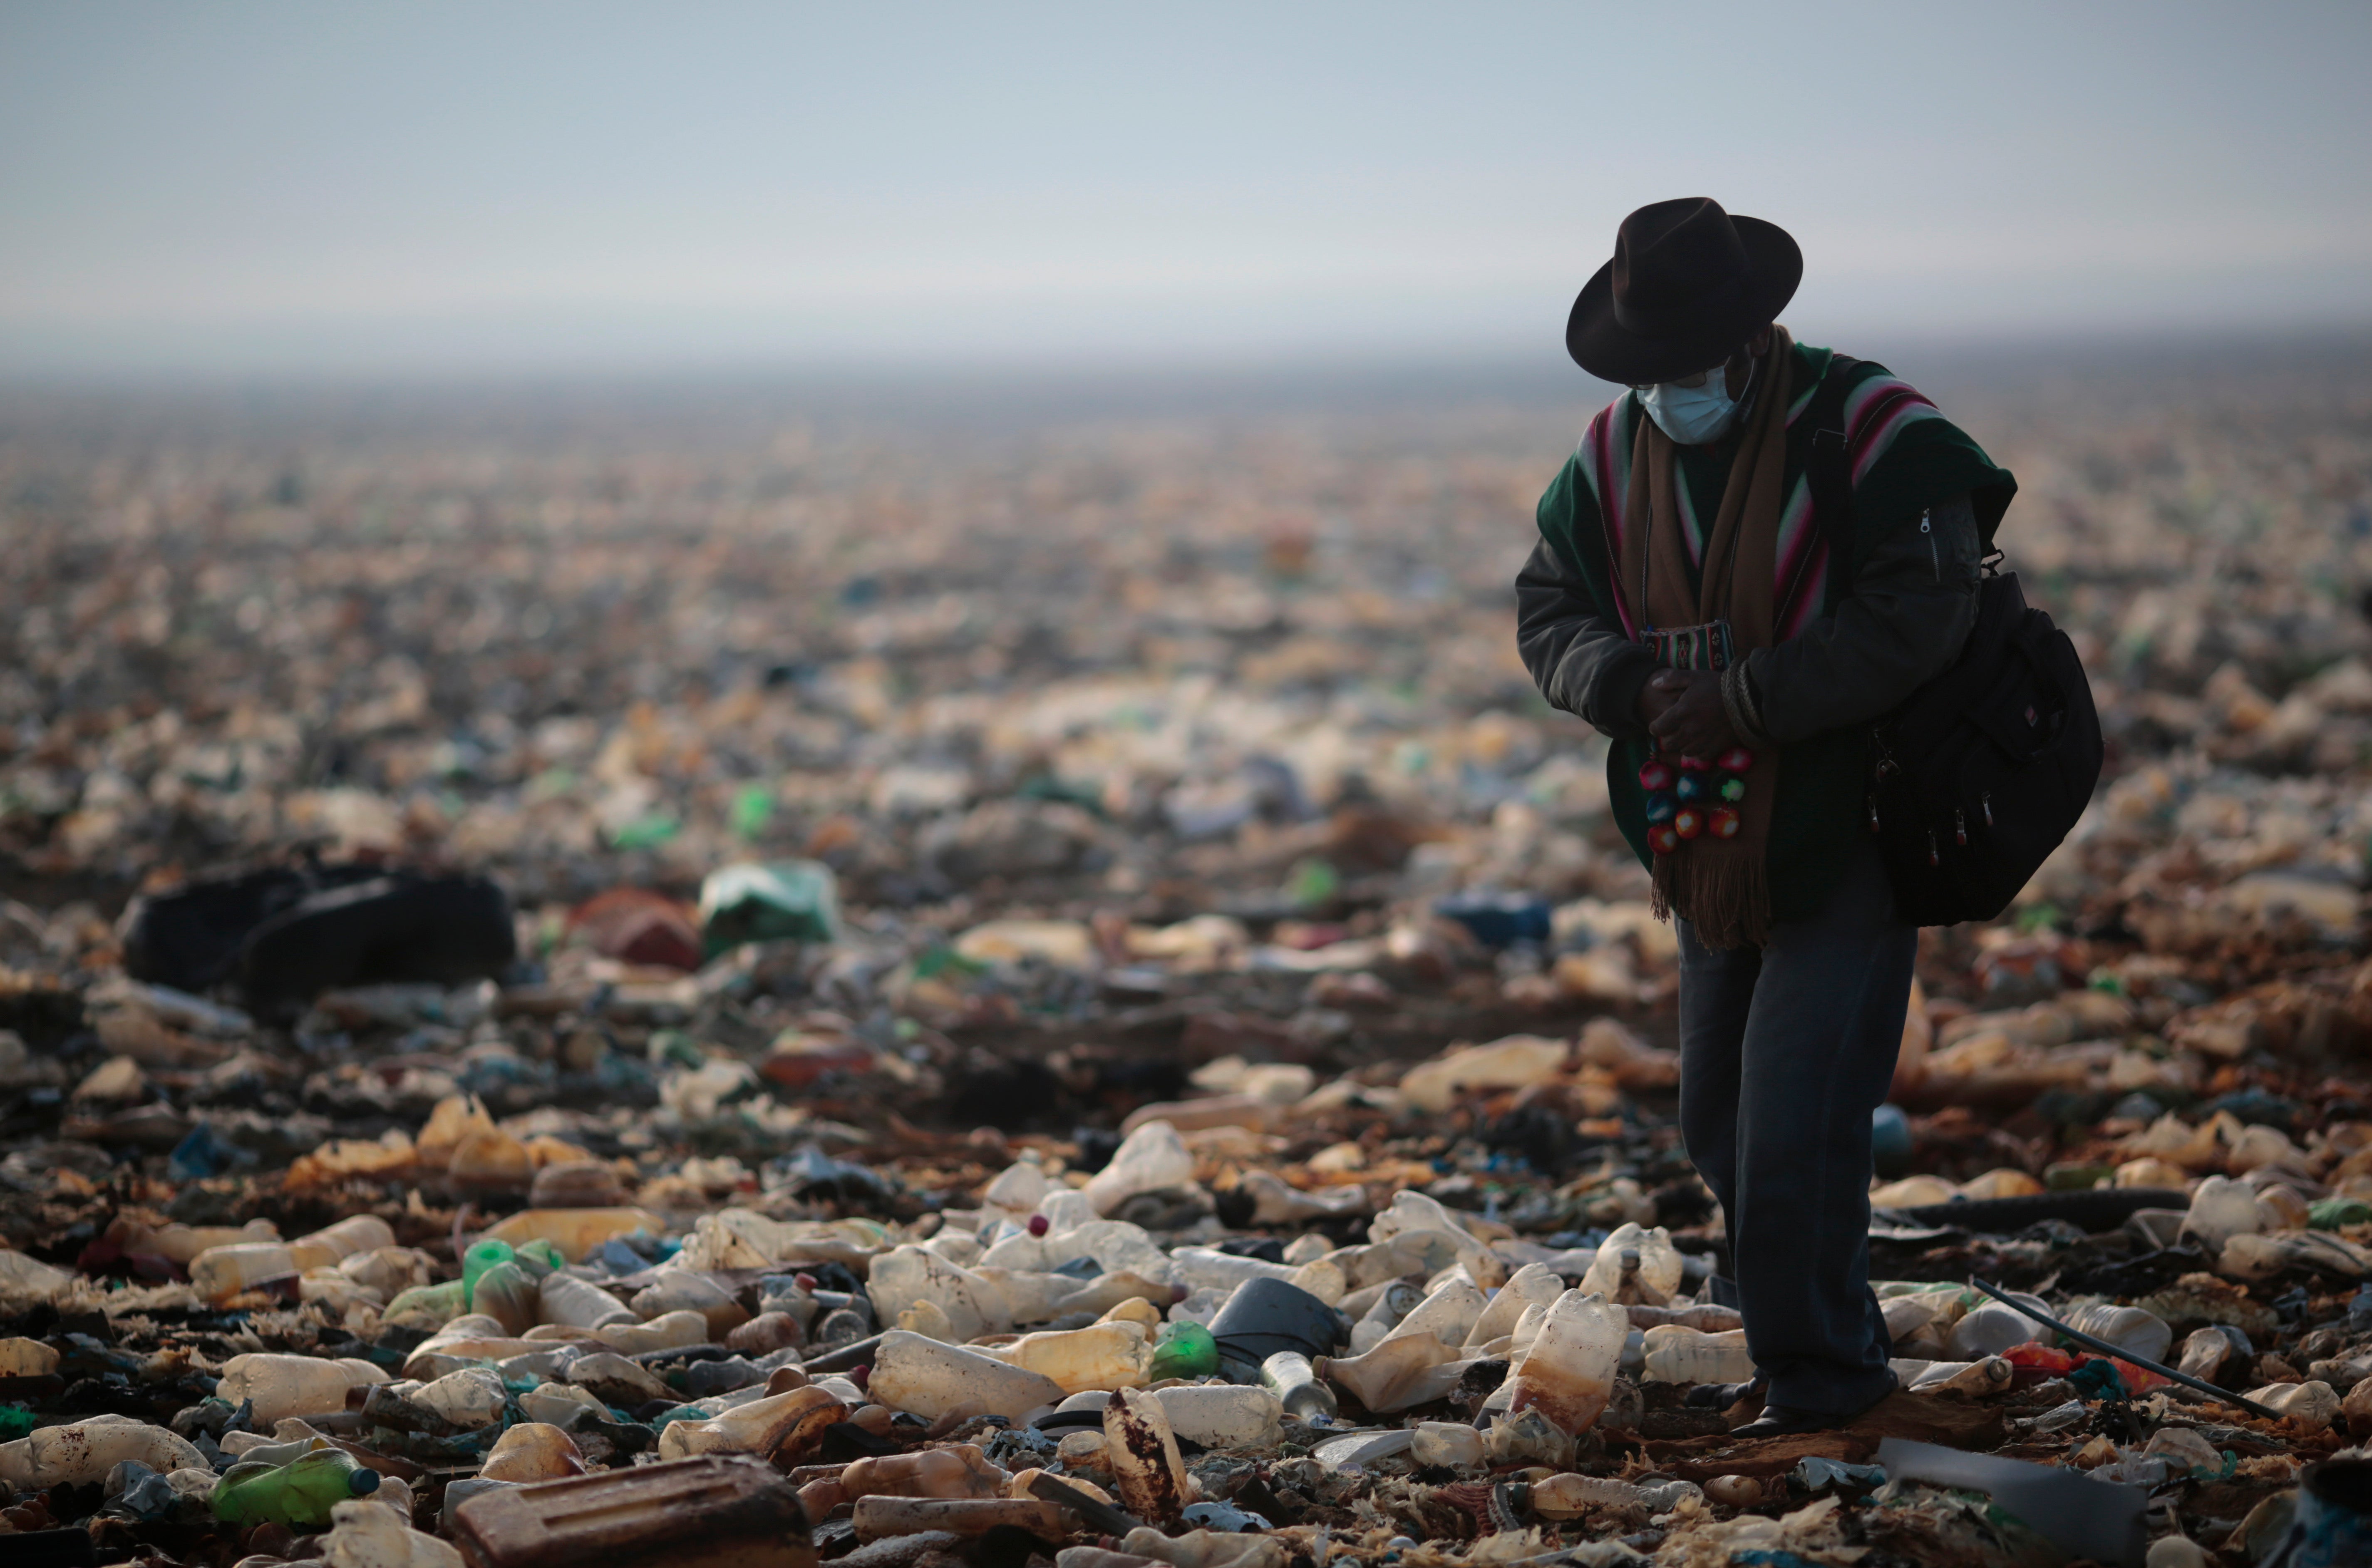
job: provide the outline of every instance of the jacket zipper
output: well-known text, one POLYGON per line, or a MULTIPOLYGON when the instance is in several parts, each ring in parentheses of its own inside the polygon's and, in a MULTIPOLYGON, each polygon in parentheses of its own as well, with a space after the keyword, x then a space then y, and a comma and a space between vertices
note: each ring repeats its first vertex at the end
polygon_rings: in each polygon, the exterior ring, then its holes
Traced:
POLYGON ((1927 538, 1931 553, 1931 563, 1936 583, 1940 586, 1941 582, 1940 561, 1936 540, 1932 530, 1929 509, 1923 509, 1921 523, 1921 533, 1927 538))

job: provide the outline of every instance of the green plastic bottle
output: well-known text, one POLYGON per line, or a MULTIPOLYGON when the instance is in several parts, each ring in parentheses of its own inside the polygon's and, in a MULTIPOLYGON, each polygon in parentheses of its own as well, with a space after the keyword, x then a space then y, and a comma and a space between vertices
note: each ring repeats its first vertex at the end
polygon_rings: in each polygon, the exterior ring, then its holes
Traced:
POLYGON ((533 1277, 539 1279, 565 1266, 567 1260, 557 1247, 548 1239, 537 1237, 518 1245, 516 1249, 516 1260, 533 1277))
POLYGON ((1218 1371, 1219 1354, 1215 1341, 1206 1326, 1189 1320, 1165 1324, 1157 1338, 1150 1371, 1153 1380, 1202 1377, 1218 1371))
POLYGON ((375 1493, 382 1481, 379 1473, 363 1466, 343 1449, 325 1444, 288 1463, 249 1462, 232 1466, 214 1490, 210 1502, 215 1516, 226 1523, 243 1526, 270 1521, 302 1529, 317 1529, 330 1525, 333 1505, 375 1493))
POLYGON ((494 1239, 482 1239, 468 1249, 463 1258, 462 1273, 464 1303, 467 1309, 474 1310, 475 1294, 478 1280, 495 1264, 514 1262, 517 1255, 507 1243, 494 1239))

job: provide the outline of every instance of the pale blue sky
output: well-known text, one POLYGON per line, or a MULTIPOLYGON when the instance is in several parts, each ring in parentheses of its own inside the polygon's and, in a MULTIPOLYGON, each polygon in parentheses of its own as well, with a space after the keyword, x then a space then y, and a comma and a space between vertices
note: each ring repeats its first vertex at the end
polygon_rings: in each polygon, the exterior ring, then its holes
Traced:
POLYGON ((888 362, 1113 361, 1558 352, 1564 310, 1634 205, 1699 193, 1790 227, 1807 252, 1807 284, 1786 319, 1815 342, 1874 331, 1954 335, 2372 322, 2372 6, 2364 4, 1605 5, 1054 5, 159 4, 0 2, 0 372, 420 371, 888 362))

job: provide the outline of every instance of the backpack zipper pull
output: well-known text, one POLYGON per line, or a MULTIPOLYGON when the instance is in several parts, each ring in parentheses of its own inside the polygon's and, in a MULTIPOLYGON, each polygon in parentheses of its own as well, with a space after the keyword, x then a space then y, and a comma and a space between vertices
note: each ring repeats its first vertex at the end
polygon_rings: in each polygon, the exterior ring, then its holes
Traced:
POLYGON ((1968 842, 1968 836, 1964 812, 1961 808, 1955 807, 1955 839, 1957 846, 1965 847, 1968 842))
POLYGON ((1873 834, 1881 831, 1878 805, 1876 797, 1874 793, 1867 797, 1868 818, 1868 829, 1873 834))
POLYGON ((1940 561, 1936 542, 1933 533, 1930 520, 1932 509, 1923 509, 1920 529, 1930 544, 1931 563, 1936 583, 1941 584, 1940 561))
POLYGON ((1987 792, 1981 795, 1981 805, 1985 825, 1989 827, 1994 826, 1994 818, 1990 804, 1990 794, 1987 792))
POLYGON ((1930 830, 1927 834, 1928 858, 1931 867, 1940 865, 1940 855, 1934 832, 1930 830))

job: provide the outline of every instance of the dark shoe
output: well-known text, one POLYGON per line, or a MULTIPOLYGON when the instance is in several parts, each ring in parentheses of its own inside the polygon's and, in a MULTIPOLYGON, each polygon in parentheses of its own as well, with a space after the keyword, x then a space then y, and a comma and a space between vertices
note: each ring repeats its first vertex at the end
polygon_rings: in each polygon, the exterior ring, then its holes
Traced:
POLYGON ((1742 1440, 1755 1440, 1835 1430, 1849 1423, 1855 1415, 1810 1411, 1767 1403, 1758 1418, 1730 1432, 1733 1437, 1742 1440))
POLYGON ((1688 1408, 1727 1410, 1766 1386, 1765 1379, 1759 1377, 1743 1382, 1693 1386, 1684 1396, 1683 1405, 1688 1408))

